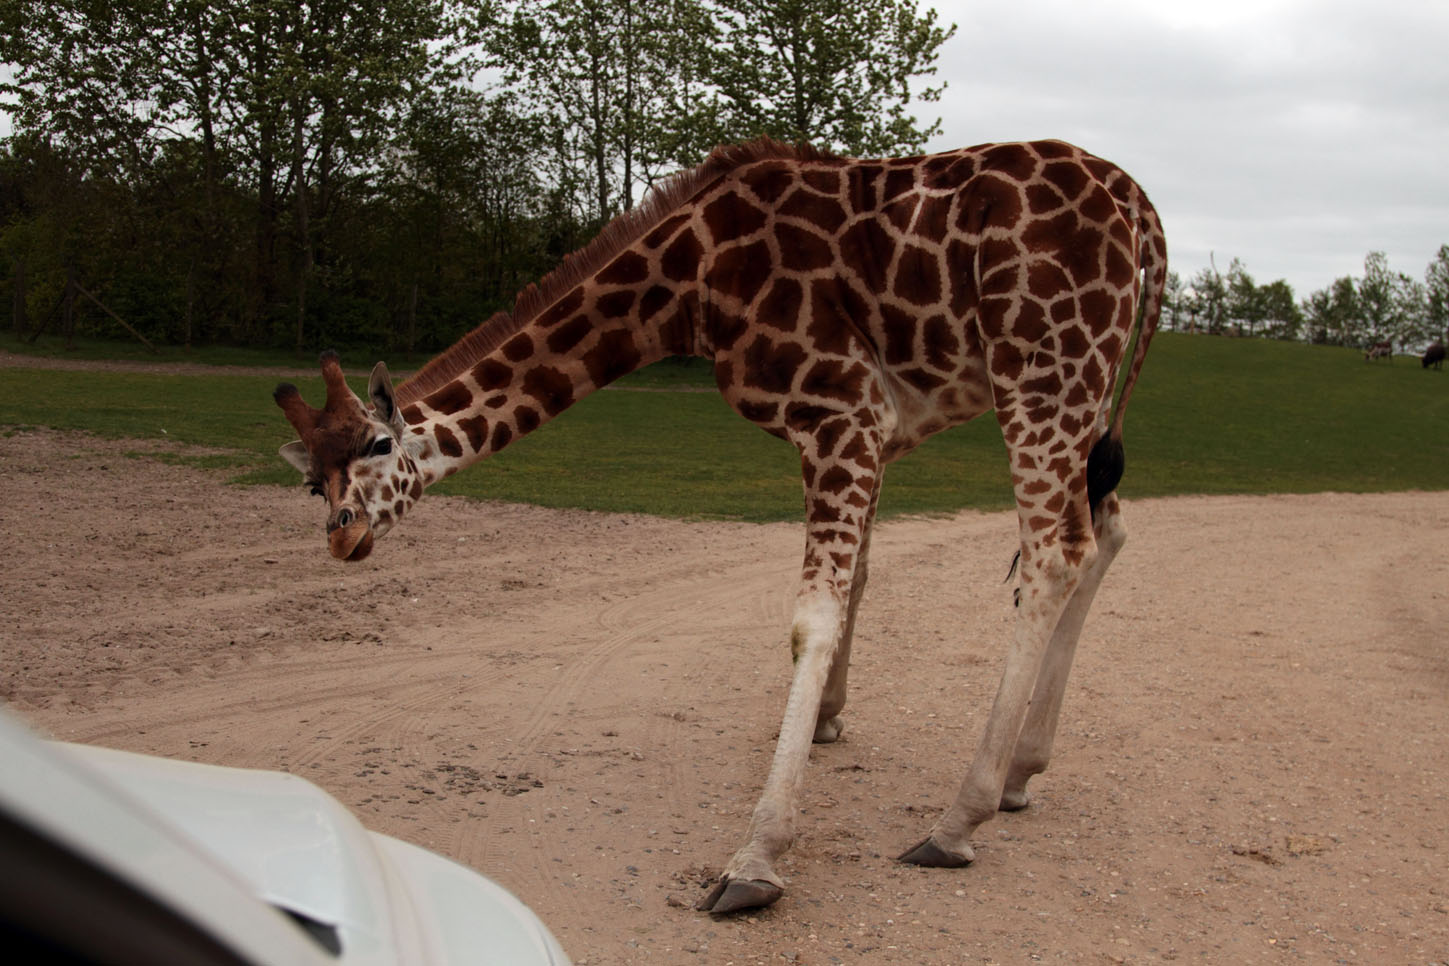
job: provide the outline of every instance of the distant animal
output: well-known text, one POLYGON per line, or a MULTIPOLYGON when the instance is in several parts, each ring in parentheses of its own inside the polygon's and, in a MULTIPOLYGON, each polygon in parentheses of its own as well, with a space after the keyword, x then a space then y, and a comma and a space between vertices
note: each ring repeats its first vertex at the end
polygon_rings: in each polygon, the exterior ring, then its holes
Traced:
POLYGON ((1370 344, 1365 351, 1365 360, 1367 361, 1382 357, 1388 358, 1392 362, 1392 343, 1388 339, 1370 344))
POLYGON ((1432 366, 1434 369, 1442 369, 1446 353, 1445 347, 1442 343, 1436 342, 1430 345, 1426 350, 1421 361, 1422 367, 1426 369, 1432 366))

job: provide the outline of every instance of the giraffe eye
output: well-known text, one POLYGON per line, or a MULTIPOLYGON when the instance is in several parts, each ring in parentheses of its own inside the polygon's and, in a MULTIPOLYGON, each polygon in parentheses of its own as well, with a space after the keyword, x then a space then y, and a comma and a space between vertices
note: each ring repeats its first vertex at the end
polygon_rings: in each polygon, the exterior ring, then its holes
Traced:
POLYGON ((392 453, 392 442, 390 438, 386 437, 382 437, 373 442, 368 455, 375 456, 383 456, 392 453))
POLYGON ((325 494, 320 485, 316 484, 311 484, 309 488, 310 495, 321 497, 325 497, 325 494))

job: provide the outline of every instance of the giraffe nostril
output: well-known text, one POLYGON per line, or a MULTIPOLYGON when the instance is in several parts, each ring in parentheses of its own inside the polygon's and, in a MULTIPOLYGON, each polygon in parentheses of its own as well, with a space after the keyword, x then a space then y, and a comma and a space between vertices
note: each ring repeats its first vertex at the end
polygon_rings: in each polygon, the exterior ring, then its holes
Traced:
POLYGON ((336 523, 339 528, 344 528, 350 525, 354 518, 352 511, 344 508, 338 512, 336 523))

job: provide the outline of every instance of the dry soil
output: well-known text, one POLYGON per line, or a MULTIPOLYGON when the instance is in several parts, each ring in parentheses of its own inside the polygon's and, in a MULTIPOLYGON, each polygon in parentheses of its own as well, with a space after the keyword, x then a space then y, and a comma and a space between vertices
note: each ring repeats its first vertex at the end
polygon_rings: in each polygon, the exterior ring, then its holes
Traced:
POLYGON ((686 522, 429 498, 361 564, 343 566, 326 556, 320 502, 298 490, 229 487, 220 474, 165 463, 166 445, 21 430, 0 438, 5 564, 0 584, 0 697, 27 722, 56 737, 190 760, 296 772, 338 797, 370 827, 423 845, 495 877, 537 910, 579 964, 1449 962, 1449 735, 1449 539, 1449 492, 1132 500, 1125 485, 1129 538, 1087 624, 1052 768, 1034 781, 1035 804, 981 828, 974 866, 952 871, 904 867, 891 858, 924 834, 959 783, 997 683, 1013 608, 1006 575, 1016 526, 1005 512, 881 524, 858 630, 845 738, 814 750, 781 902, 764 912, 719 920, 690 908, 741 838, 767 764, 791 669, 786 635, 803 536, 797 526, 686 522))

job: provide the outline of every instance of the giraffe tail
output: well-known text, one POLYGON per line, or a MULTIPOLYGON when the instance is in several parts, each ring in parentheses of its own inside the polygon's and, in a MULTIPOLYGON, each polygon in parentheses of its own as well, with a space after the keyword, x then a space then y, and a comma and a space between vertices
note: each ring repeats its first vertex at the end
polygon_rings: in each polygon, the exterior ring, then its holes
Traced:
POLYGON ((1114 409, 1108 432, 1095 444, 1088 457, 1087 478, 1089 502, 1094 519, 1099 502, 1117 488, 1125 469, 1125 453, 1122 441, 1125 411, 1159 320, 1165 290, 1167 261, 1165 237, 1157 213, 1145 197, 1140 197, 1138 213, 1139 235, 1139 262, 1143 276, 1143 283, 1129 351, 1130 364, 1114 409))
POLYGON ((1097 442, 1089 453, 1087 475, 1089 504, 1094 520, 1100 501, 1116 489, 1125 471, 1125 451, 1120 437, 1109 432, 1097 442))

